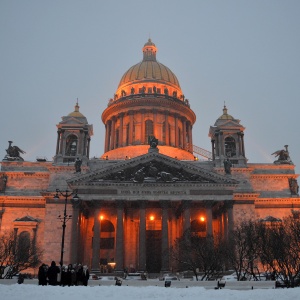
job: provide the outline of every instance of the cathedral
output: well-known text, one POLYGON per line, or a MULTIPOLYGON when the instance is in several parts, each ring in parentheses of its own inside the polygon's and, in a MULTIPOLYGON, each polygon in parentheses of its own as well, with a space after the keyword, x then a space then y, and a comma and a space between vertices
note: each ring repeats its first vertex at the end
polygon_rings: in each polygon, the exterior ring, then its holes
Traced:
POLYGON ((44 250, 42 262, 80 263, 88 265, 91 270, 101 273, 111 273, 124 270, 157 273, 165 271, 177 271, 178 266, 166 255, 168 248, 188 229, 202 237, 210 236, 226 238, 235 225, 244 220, 250 219, 268 222, 277 221, 300 209, 298 193, 297 175, 287 147, 275 153, 274 163, 247 163, 247 146, 244 140, 245 128, 238 119, 230 115, 226 106, 220 112, 220 117, 208 129, 208 136, 211 141, 211 150, 205 150, 193 144, 193 132, 196 116, 192 109, 193 103, 186 98, 174 73, 156 59, 157 46, 149 39, 142 49, 142 61, 132 66, 124 73, 116 90, 102 114, 102 120, 105 127, 104 154, 97 158, 89 158, 93 127, 81 112, 77 101, 74 111, 63 117, 57 125, 57 142, 53 147, 54 157, 52 162, 40 159, 34 162, 22 160, 22 151, 10 141, 6 155, 1 162, 0 181, 0 234, 13 231, 16 237, 31 240, 44 250))

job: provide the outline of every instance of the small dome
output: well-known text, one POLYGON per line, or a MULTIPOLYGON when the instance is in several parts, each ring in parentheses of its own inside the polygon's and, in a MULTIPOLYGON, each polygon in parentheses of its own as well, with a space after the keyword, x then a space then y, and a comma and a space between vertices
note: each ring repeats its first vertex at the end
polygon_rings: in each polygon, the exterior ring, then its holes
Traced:
POLYGON ((141 62, 134 65, 127 70, 122 77, 119 83, 116 95, 121 95, 122 91, 126 91, 127 94, 130 94, 131 89, 133 88, 137 91, 144 86, 148 88, 155 86, 163 90, 169 87, 169 91, 175 92, 179 95, 182 95, 181 87, 177 78, 175 74, 167 67, 161 63, 156 60, 156 56, 157 48, 150 38, 144 45, 143 50, 143 59, 141 62))
POLYGON ((223 112, 223 114, 217 119, 220 120, 233 120, 234 118, 230 115, 227 113, 227 109, 226 105, 224 105, 223 112))
POLYGON ((75 110, 69 114, 67 115, 73 117, 85 118, 85 117, 81 112, 80 114, 79 109, 78 100, 75 106, 75 110))

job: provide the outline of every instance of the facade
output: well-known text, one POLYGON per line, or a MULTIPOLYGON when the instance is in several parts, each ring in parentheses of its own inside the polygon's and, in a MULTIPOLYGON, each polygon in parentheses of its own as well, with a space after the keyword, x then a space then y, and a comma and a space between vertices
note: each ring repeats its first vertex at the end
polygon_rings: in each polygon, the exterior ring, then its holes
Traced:
POLYGON ((65 198, 55 199, 56 191, 77 191, 79 201, 67 200, 67 222, 65 234, 64 263, 82 263, 99 272, 108 272, 128 270, 155 272, 178 270, 165 251, 189 228, 201 236, 211 235, 226 239, 233 226, 246 219, 281 219, 300 207, 295 167, 290 159, 287 147, 275 154, 279 157, 274 163, 258 164, 247 162, 244 128, 237 119, 229 115, 225 105, 222 114, 209 129, 212 148, 210 159, 202 161, 195 159, 192 132, 196 117, 182 91, 177 78, 171 70, 156 60, 157 48, 150 39, 143 47, 143 60, 125 72, 115 94, 102 114, 102 120, 105 126, 105 149, 101 158, 89 158, 90 144, 93 128, 79 110, 79 105, 58 124, 56 151, 53 161, 23 161, 18 148, 9 144, 8 153, 1 163, 0 182, 0 233, 14 230, 15 234, 32 240, 45 249, 43 261, 47 263, 53 260, 59 263, 61 251, 62 225, 59 221, 64 210, 65 198))

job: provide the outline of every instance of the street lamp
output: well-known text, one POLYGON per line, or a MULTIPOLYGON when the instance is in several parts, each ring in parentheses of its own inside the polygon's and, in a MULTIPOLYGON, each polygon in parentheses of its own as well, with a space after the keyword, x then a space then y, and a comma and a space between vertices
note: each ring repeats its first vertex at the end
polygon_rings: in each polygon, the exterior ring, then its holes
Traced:
POLYGON ((58 218, 63 224, 62 225, 62 232, 61 251, 61 255, 60 262, 61 268, 63 265, 64 245, 65 234, 66 222, 72 218, 72 215, 67 215, 66 210, 67 206, 67 202, 68 198, 74 195, 72 199, 76 202, 80 199, 79 198, 77 194, 77 189, 73 191, 66 190, 63 192, 58 189, 56 189, 56 193, 54 197, 55 200, 59 200, 60 199, 60 195, 64 197, 65 199, 64 209, 64 213, 63 215, 59 215, 58 218))

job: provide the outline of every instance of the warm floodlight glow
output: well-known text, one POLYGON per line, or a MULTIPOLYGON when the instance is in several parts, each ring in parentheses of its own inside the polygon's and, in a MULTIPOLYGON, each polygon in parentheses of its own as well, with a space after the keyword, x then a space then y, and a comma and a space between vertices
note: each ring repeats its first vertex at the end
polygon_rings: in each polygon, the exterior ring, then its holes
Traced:
POLYGON ((205 221, 205 217, 203 216, 201 216, 200 219, 201 222, 204 222, 205 221))
POLYGON ((150 217, 151 222, 152 221, 156 218, 152 215, 150 217))
POLYGON ((102 214, 100 217, 101 222, 104 218, 104 216, 102 214))

